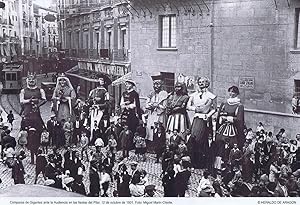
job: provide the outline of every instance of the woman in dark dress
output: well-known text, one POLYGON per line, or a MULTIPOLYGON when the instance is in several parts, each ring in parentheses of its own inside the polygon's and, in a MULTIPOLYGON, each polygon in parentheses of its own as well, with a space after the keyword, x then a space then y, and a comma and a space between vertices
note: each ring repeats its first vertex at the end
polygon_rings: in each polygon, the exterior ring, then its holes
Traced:
POLYGON ((97 161, 91 161, 90 166, 90 170, 89 175, 90 183, 89 190, 90 188, 89 196, 94 197, 99 197, 100 191, 100 178, 98 172, 98 165, 97 161))
POLYGON ((124 164, 120 164, 119 167, 118 171, 114 177, 117 182, 117 186, 118 196, 121 197, 130 197, 129 183, 130 183, 131 177, 128 173, 127 170, 127 166, 124 164))
POLYGON ((224 158, 225 148, 225 144, 229 142, 229 147, 233 147, 234 144, 238 144, 238 148, 242 149, 245 140, 245 136, 243 131, 244 129, 244 107, 241 103, 238 97, 239 93, 239 89, 235 86, 233 86, 228 89, 229 94, 229 98, 224 102, 220 106, 217 117, 217 122, 216 143, 218 152, 217 156, 224 158))

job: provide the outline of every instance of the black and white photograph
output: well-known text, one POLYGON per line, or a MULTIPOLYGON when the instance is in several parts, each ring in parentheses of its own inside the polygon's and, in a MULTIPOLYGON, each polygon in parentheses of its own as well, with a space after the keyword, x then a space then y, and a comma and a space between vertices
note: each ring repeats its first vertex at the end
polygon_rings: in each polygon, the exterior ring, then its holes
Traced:
MULTIPOLYGON (((0 7, 0 197, 40 197, 94 197, 94 204, 99 204, 97 200, 125 197, 167 199, 173 196, 174 203, 181 199, 252 197, 260 198, 269 197, 300 197, 300 0, 1 0, 0 7)), ((296 198, 289 198, 289 204, 296 204, 296 198)), ((254 201, 254 204, 264 204, 269 201, 254 201)), ((138 204, 128 200, 125 204, 138 204)), ((159 204, 167 204, 172 202, 164 201, 159 204)))

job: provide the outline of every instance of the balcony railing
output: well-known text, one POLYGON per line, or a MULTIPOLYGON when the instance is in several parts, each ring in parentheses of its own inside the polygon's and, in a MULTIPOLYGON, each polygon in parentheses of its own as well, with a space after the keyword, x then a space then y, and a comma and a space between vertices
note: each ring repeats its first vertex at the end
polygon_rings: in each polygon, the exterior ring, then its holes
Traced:
POLYGON ((67 56, 66 57, 85 58, 93 60, 99 60, 118 61, 127 61, 129 60, 128 55, 128 49, 67 49, 65 55, 67 56))
POLYGON ((114 50, 113 51, 113 57, 115 61, 124 61, 128 60, 128 49, 116 49, 114 50))

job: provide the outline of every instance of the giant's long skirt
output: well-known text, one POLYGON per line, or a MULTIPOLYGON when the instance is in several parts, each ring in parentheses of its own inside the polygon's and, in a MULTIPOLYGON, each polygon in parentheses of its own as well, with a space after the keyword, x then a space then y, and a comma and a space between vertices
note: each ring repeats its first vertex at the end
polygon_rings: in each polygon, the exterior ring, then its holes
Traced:
POLYGON ((219 156, 224 157, 225 151, 225 143, 229 143, 229 147, 233 147, 234 144, 238 144, 238 138, 237 140, 238 134, 237 128, 233 125, 235 124, 228 122, 224 122, 219 128, 216 133, 216 142, 218 153, 217 151, 217 156, 219 156))
POLYGON ((67 120, 70 116, 71 117, 70 109, 69 104, 68 102, 60 102, 57 113, 57 119, 60 123, 62 120, 63 119, 67 120))
POLYGON ((207 150, 205 146, 207 145, 208 137, 209 134, 212 134, 212 125, 211 121, 206 121, 200 118, 194 118, 193 123, 191 129, 191 135, 195 137, 194 155, 192 158, 193 166, 196 168, 204 168, 205 166, 206 161, 207 153, 205 153, 205 150, 207 150))
POLYGON ((186 129, 189 129, 190 127, 190 122, 188 117, 187 114, 176 113, 169 116, 167 123, 167 127, 166 131, 173 131, 177 129, 180 134, 180 132, 182 133, 186 131, 186 129))

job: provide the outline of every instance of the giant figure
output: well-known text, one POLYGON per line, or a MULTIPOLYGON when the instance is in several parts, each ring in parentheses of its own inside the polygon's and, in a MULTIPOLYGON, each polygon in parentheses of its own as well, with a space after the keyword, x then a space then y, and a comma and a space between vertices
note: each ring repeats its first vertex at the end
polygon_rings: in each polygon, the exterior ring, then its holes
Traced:
POLYGON ((216 103, 216 95, 207 90, 210 84, 209 78, 204 77, 200 77, 197 81, 199 89, 195 93, 191 94, 190 98, 188 102, 187 109, 194 112, 194 117, 191 129, 191 134, 195 140, 194 148, 194 153, 192 159, 192 163, 195 168, 204 168, 206 159, 206 155, 205 150, 207 150, 205 146, 209 135, 213 136, 213 132, 212 121, 211 116, 215 113, 216 103))
POLYGON ((72 104, 75 98, 76 98, 76 94, 74 89, 69 79, 63 74, 57 78, 57 81, 55 89, 53 95, 52 99, 53 101, 53 109, 57 117, 57 119, 60 123, 64 118, 66 120, 73 115, 72 104))
POLYGON ((168 95, 167 91, 162 90, 162 81, 159 76, 152 76, 153 81, 153 85, 154 91, 150 93, 150 94, 147 99, 146 106, 146 112, 148 112, 147 125, 146 130, 147 134, 146 139, 151 142, 155 141, 154 137, 155 125, 156 124, 161 123, 165 128, 166 120, 165 110, 166 106, 166 102, 168 95))
POLYGON ((168 98, 167 103, 167 107, 166 109, 168 116, 169 114, 166 129, 166 131, 171 131, 172 133, 175 129, 176 130, 180 133, 184 133, 185 130, 190 128, 190 122, 188 117, 186 108, 189 97, 187 93, 186 87, 184 83, 177 82, 175 85, 175 90, 173 94, 168 98))
POLYGON ((131 80, 126 80, 125 84, 126 90, 126 91, 122 93, 120 105, 122 112, 121 116, 122 122, 123 125, 127 125, 129 129, 133 133, 135 133, 137 128, 139 125, 139 121, 141 118, 140 102, 139 98, 139 94, 134 90, 135 82, 131 80))

